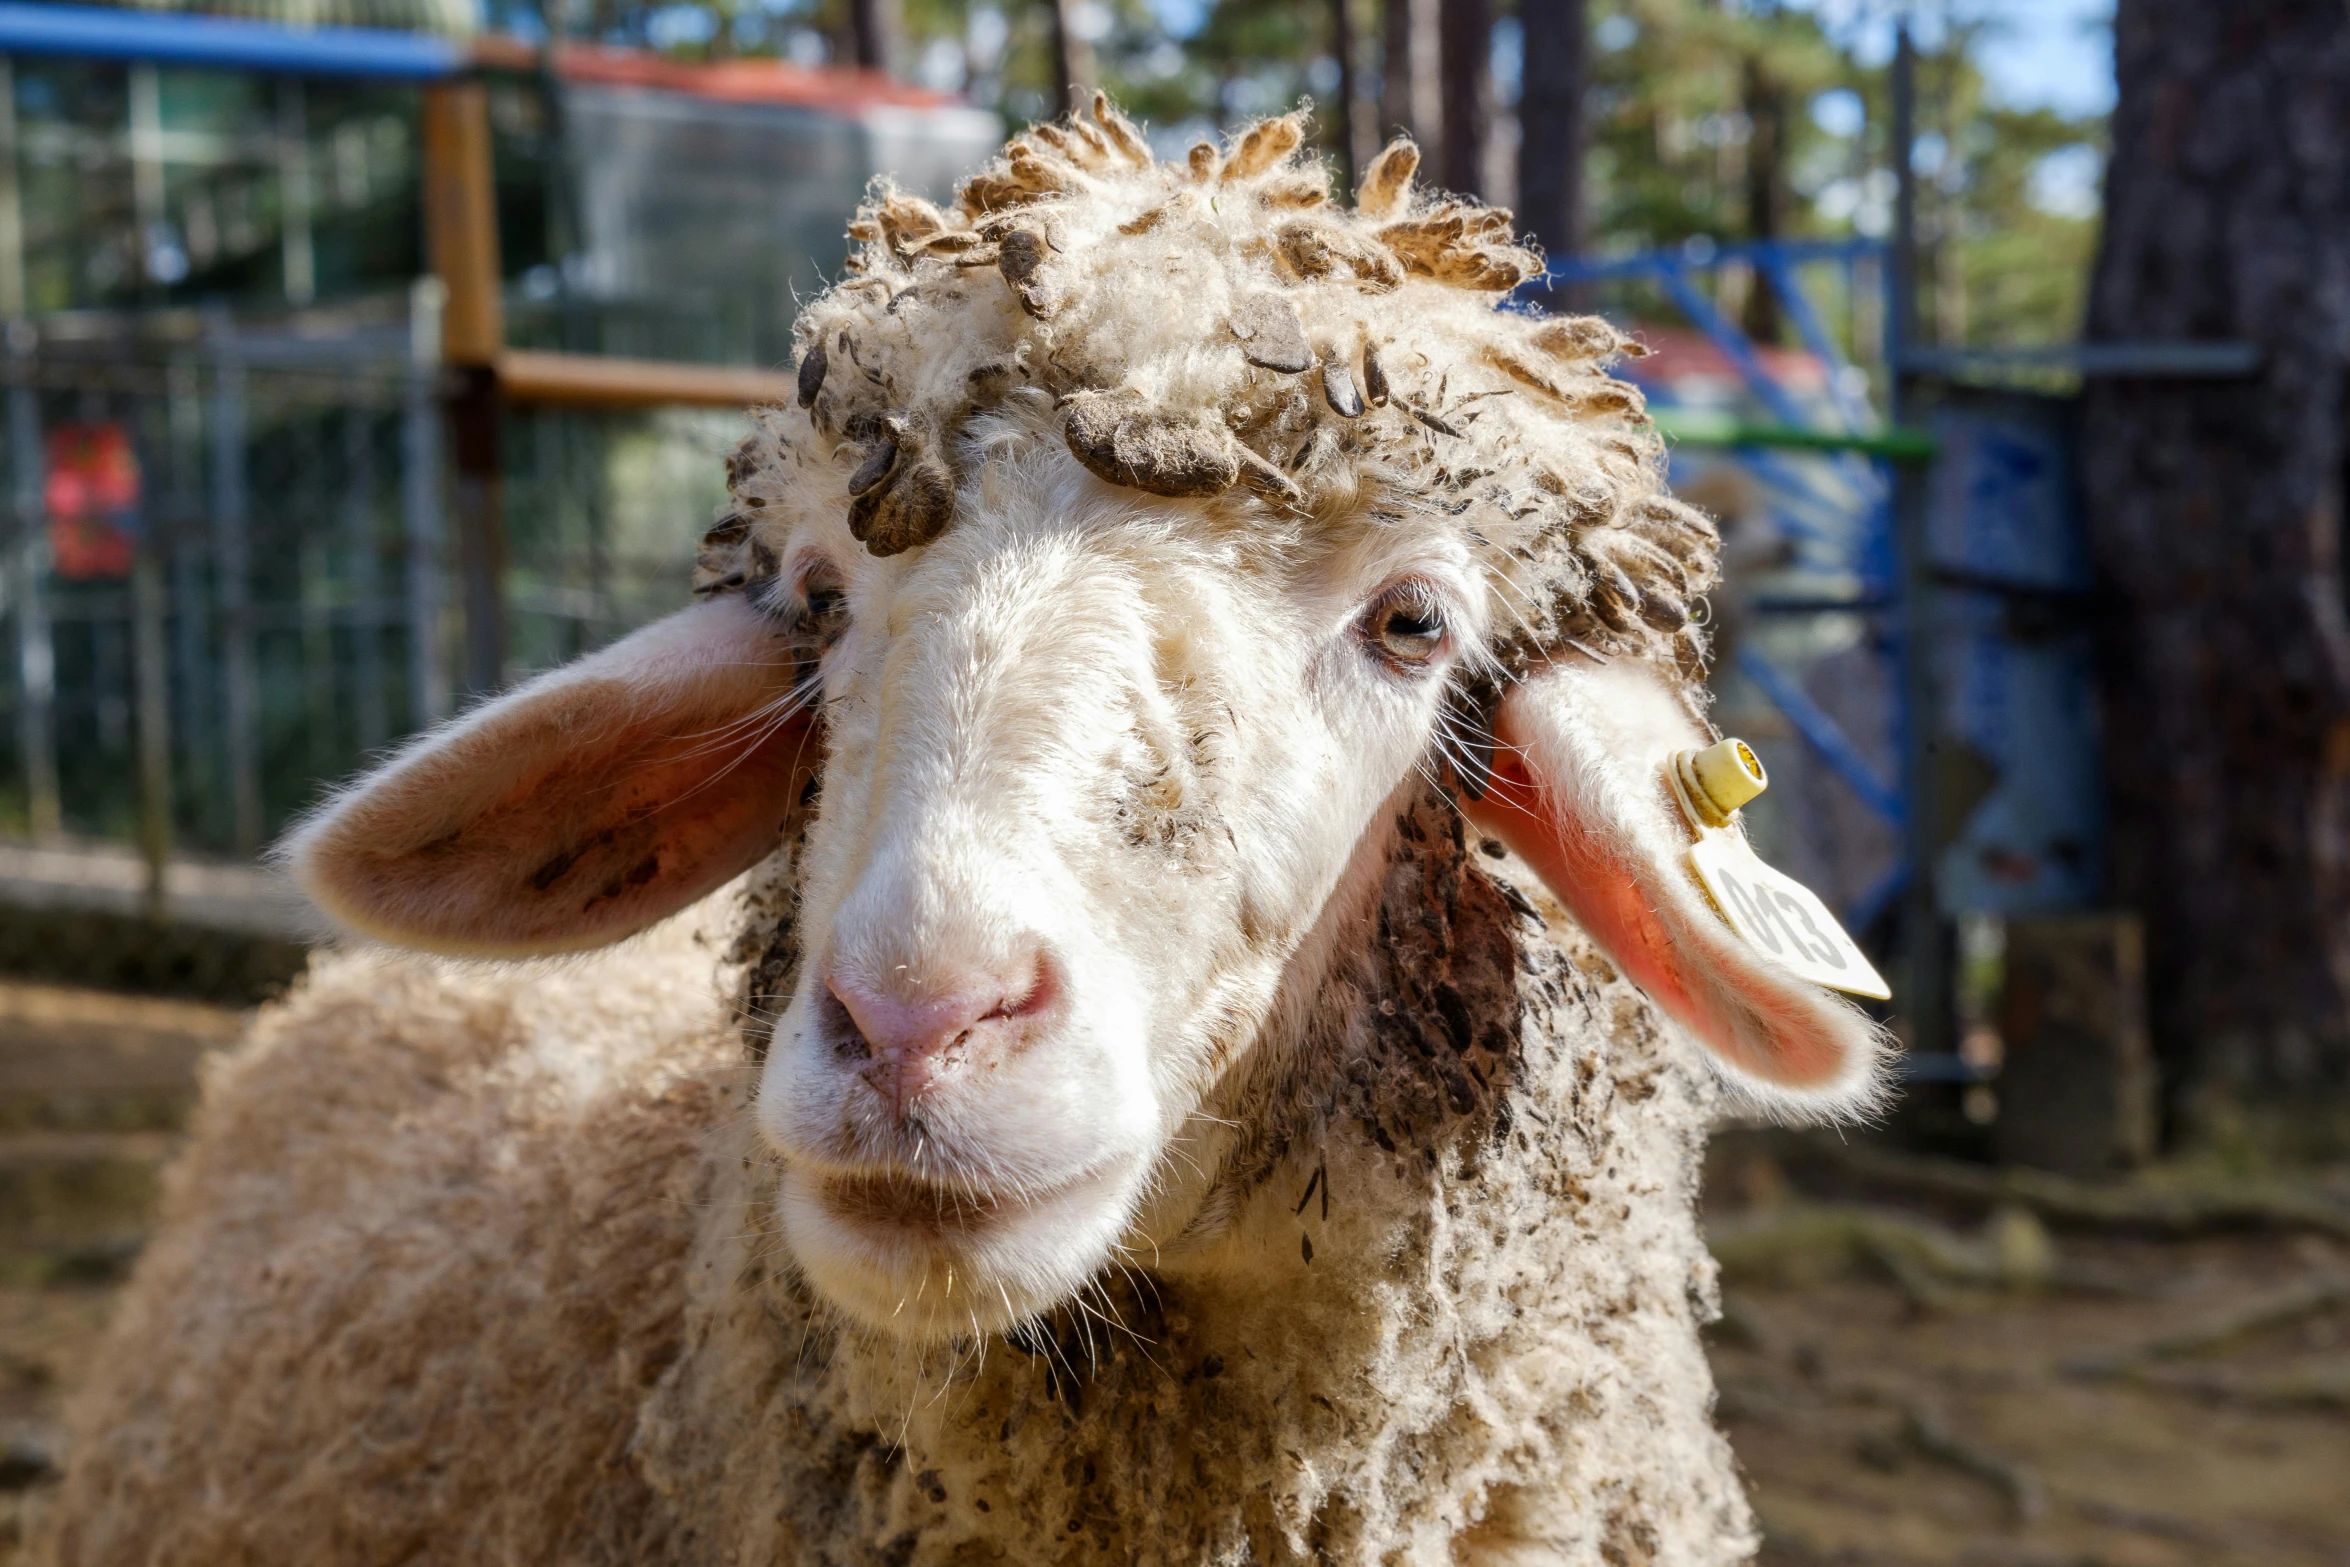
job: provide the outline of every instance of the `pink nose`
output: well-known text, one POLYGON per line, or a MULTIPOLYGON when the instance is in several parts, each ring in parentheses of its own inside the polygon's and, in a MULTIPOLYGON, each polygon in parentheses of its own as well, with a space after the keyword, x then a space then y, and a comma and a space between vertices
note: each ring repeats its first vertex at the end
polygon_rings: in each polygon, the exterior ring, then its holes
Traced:
POLYGON ((993 1062, 1033 1031, 1034 1022, 1055 1005, 1059 988, 1049 963, 1039 954, 1001 974, 970 972, 948 977, 944 986, 928 985, 913 995, 895 994, 834 969, 826 985, 857 1037, 840 1041, 843 1054, 866 1058, 859 1074, 899 1113, 943 1077, 963 1067, 993 1062))

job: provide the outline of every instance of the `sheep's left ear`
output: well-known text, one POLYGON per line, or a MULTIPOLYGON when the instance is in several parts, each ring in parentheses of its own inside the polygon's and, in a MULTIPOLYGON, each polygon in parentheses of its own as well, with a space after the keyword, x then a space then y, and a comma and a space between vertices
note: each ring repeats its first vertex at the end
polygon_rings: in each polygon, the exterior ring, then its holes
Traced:
POLYGON ((1493 777, 1479 799, 1462 801, 1470 820, 1523 857, 1605 952, 1669 1014, 1688 1028, 1749 1096, 1796 1115, 1833 1115, 1865 1108, 1874 1093, 1880 1049, 1875 1028, 1860 1011, 1766 959, 1731 930, 1711 906, 1685 863, 1690 837, 1665 777, 1671 757, 1708 739, 1658 671, 1630 659, 1607 664, 1572 658, 1537 672, 1509 690, 1496 714, 1493 777))
POLYGON ((296 827, 279 853, 301 888, 337 922, 382 941, 456 955, 512 957, 582 950, 627 937, 705 895, 770 853, 821 756, 808 703, 794 691, 795 661, 768 620, 735 595, 690 608, 519 688, 420 740, 296 827))

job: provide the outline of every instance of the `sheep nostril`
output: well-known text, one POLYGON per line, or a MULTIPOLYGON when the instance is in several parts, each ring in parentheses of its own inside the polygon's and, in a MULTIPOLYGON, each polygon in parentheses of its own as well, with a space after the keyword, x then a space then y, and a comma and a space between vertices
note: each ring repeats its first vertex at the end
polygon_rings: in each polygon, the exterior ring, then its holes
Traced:
POLYGON ((1031 947, 1027 956, 1001 968, 984 964, 947 972, 934 962, 927 982, 916 986, 894 982, 909 966, 888 967, 889 982, 871 984, 855 967, 831 970, 818 994, 820 1029, 835 1054, 900 1109, 935 1084, 982 1061, 992 1063, 1041 1033, 1063 1000, 1065 986, 1058 969, 1039 947, 1031 947))
POLYGON ((1017 1021, 1039 1016, 1051 1010, 1059 999, 1060 985, 1054 965, 1040 953, 1033 965, 1030 981, 1022 993, 1010 993, 978 1021, 1017 1021))
POLYGON ((829 985, 820 990, 817 999, 818 1019, 821 1036, 830 1043, 835 1056, 846 1061, 862 1061, 872 1058, 872 1047, 851 1012, 829 985))

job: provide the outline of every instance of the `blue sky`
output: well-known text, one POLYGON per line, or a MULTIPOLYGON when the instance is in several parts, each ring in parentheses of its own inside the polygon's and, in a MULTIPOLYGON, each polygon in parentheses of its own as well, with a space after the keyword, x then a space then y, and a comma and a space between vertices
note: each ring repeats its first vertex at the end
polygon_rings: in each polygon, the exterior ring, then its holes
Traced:
POLYGON ((1944 14, 1954 13, 1990 23, 1976 58, 2003 103, 2013 107, 2051 107, 2069 114, 2099 113, 2111 108, 2114 92, 2110 31, 2112 0, 1929 0, 1904 7, 1884 0, 1791 0, 1796 6, 1816 11, 1833 29, 1852 33, 1862 57, 1876 61, 1890 55, 1894 16, 1904 8, 1916 16, 1922 34, 1931 34, 1944 14))
POLYGON ((1980 47, 1979 63, 2007 102, 2017 107, 2048 106, 2073 114, 2109 111, 2114 97, 2110 0, 2008 0, 1998 7, 2000 30, 1980 47))
MULTIPOLYGON (((2110 32, 2113 0, 1914 0, 1906 8, 1898 0, 1790 0, 1796 6, 1817 11, 1832 27, 1857 33, 1864 56, 1881 59, 1890 53, 1893 17, 1905 8, 1920 18, 1921 29, 1934 27, 1939 16, 1952 12, 1992 23, 1978 50, 1978 61, 2005 104, 2015 107, 2052 107, 2069 114, 2102 113, 2111 107, 2114 92, 2110 32)), ((1175 37, 1187 37, 1202 25, 1208 0, 1153 0, 1152 9, 1175 37)))

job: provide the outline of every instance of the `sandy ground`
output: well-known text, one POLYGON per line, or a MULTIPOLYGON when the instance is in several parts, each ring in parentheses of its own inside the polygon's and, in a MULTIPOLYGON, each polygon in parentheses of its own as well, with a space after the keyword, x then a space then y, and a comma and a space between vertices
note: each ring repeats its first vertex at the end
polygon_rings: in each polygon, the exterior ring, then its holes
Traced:
MULTIPOLYGON (((1845 1181, 1806 1184, 1810 1165, 1786 1139, 1738 1133, 1719 1140, 1708 1170, 1708 1227, 1725 1267, 1725 1318, 1710 1335, 1723 1414, 1767 1530, 1766 1567, 1848 1562, 1863 1567, 2350 1567, 2350 1194, 2339 1205, 2344 1221, 2168 1239, 2040 1224, 2027 1210, 1955 1207, 1845 1181)), ((234 1038, 240 1016, 225 1009, 0 982, 0 1567, 9 1567, 55 1480, 60 1410, 96 1350, 111 1299, 151 1211, 157 1167, 177 1143, 201 1054, 234 1038)))
POLYGON ((1723 1421, 1739 1454, 1767 1535, 1764 1563, 2169 1567, 2173 1564, 2350 1565, 2350 1249, 2315 1239, 2231 1238, 2155 1244, 2065 1234, 2054 1248, 2078 1282, 1970 1292, 1925 1305, 1899 1283, 1860 1267, 1826 1277, 1741 1278, 1713 1339, 1723 1421))

